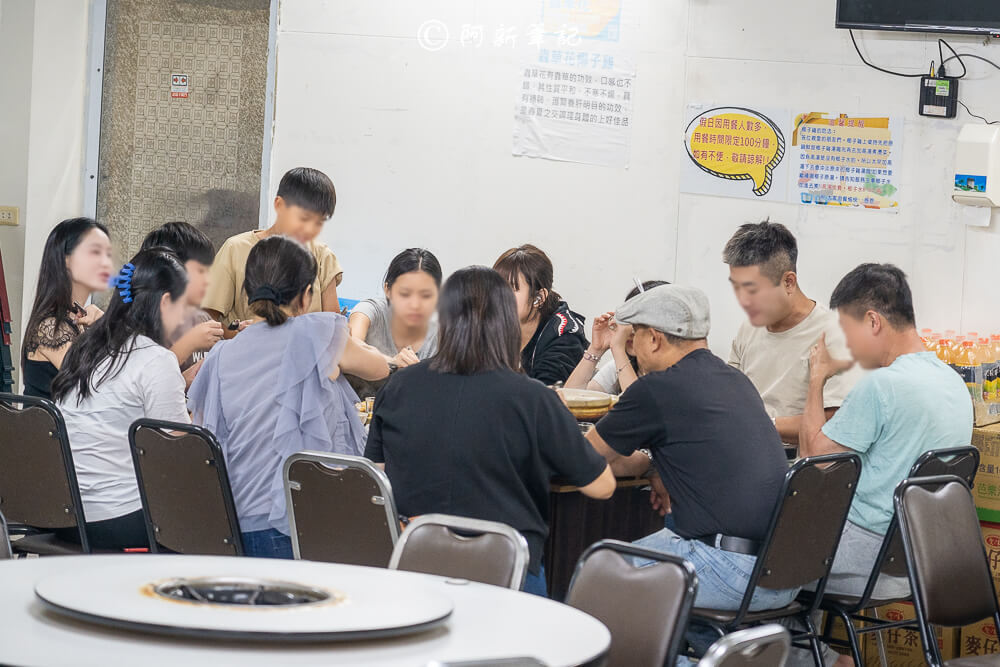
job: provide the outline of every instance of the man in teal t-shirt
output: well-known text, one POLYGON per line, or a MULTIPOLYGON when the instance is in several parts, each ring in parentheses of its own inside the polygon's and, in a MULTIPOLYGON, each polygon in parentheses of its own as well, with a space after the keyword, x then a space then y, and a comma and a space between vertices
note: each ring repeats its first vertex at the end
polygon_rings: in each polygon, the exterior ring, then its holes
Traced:
MULTIPOLYGON (((848 348, 859 365, 870 371, 850 392, 833 418, 826 422, 823 407, 823 387, 828 379, 852 366, 854 362, 832 359, 822 338, 811 350, 809 388, 799 436, 799 455, 809 456, 852 451, 859 454, 862 464, 860 479, 827 584, 826 593, 861 596, 893 515, 893 495, 896 485, 905 478, 920 455, 929 450, 966 446, 971 442, 973 412, 971 396, 960 376, 925 348, 916 331, 911 293, 904 272, 890 264, 861 264, 840 281, 831 298, 831 310, 837 310, 848 348)), ((907 578, 882 576, 873 594, 875 599, 892 599, 910 594, 907 578)), ((836 667, 853 664, 849 656, 838 656, 827 648, 825 658, 836 667)), ((788 665, 812 664, 811 658, 802 651, 793 651, 788 665)))
MULTIPOLYGON (((813 349, 810 360, 810 389, 800 437, 801 456, 850 451, 859 453, 862 463, 861 476, 826 592, 860 596, 894 512, 892 493, 922 453, 930 450, 970 445, 974 409, 969 391, 960 376, 925 348, 917 333, 910 289, 902 271, 893 265, 863 264, 849 273, 836 288, 831 299, 831 309, 837 309, 850 352, 862 367, 873 370, 856 385, 829 423, 824 420, 821 390, 826 380, 852 364, 831 359, 822 341, 813 349)), ((874 597, 908 592, 907 579, 882 577, 874 597)))

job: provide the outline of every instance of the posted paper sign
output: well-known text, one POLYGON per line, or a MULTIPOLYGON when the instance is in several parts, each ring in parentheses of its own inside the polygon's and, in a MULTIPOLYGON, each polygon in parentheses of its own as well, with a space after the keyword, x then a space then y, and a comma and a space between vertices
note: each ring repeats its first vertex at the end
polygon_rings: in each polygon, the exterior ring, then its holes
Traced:
POLYGON ((812 112, 796 115, 790 151, 793 168, 791 192, 796 203, 812 206, 817 205, 890 210, 898 210, 899 171, 901 152, 902 123, 898 117, 833 115, 812 112))
POLYGON ((686 114, 687 124, 684 132, 681 170, 680 175, 682 192, 768 200, 785 200, 787 188, 786 136, 780 124, 790 116, 787 110, 764 109, 734 106, 688 105, 686 114))
POLYGON ((541 0, 542 19, 526 53, 514 106, 513 155, 587 163, 613 167, 628 167, 629 161, 635 79, 634 55, 624 46, 630 30, 622 28, 632 24, 624 19, 624 1, 555 3, 541 0))

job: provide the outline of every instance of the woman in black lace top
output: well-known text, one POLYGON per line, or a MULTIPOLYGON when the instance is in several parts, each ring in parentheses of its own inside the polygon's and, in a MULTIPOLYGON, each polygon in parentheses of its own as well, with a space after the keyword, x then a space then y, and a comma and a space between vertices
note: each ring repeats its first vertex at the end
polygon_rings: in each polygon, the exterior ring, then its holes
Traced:
POLYGON ((107 289, 112 269, 111 244, 106 227, 90 218, 75 218, 61 221, 49 235, 44 248, 33 307, 25 332, 22 348, 22 363, 25 395, 50 398, 50 386, 71 344, 84 328, 97 320, 104 313, 94 305, 83 307, 92 293, 107 289))

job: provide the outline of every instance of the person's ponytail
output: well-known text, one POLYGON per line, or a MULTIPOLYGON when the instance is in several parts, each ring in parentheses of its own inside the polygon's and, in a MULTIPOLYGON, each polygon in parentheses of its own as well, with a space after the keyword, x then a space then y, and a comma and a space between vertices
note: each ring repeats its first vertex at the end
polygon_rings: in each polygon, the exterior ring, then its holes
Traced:
POLYGON ((278 326, 284 323, 289 318, 286 314, 280 307, 277 302, 277 297, 259 298, 250 302, 250 310, 257 316, 262 318, 271 326, 278 326))
POLYGON ((301 297, 314 281, 317 273, 317 262, 303 244, 284 236, 272 236, 259 241, 251 250, 248 256, 245 273, 244 288, 247 295, 250 309, 254 314, 262 318, 271 326, 279 326, 287 321, 288 315, 281 307, 291 304, 301 297))

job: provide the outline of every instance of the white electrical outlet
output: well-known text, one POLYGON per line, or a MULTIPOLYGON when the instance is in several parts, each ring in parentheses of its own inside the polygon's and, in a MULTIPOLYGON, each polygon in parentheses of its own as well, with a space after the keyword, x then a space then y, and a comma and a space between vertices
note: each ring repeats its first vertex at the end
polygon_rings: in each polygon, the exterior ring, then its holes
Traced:
POLYGON ((18 208, 16 207, 0 206, 0 225, 9 226, 18 226, 18 208))

